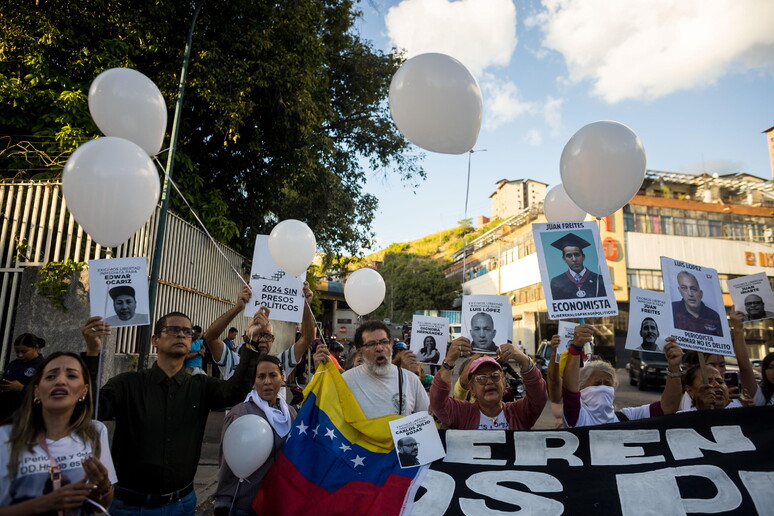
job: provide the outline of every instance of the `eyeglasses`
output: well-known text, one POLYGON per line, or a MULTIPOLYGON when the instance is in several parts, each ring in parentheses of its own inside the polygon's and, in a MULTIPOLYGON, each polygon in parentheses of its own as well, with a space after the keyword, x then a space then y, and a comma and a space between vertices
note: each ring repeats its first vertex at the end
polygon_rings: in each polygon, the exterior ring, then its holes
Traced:
POLYGON ((275 337, 273 334, 269 333, 263 333, 258 335, 258 341, 262 341, 270 342, 274 341, 275 337))
POLYGON ((489 379, 490 379, 495 383, 499 382, 502 377, 503 379, 503 374, 499 372, 494 372, 488 375, 477 375, 472 378, 480 385, 486 385, 489 379))
POLYGON ((193 333, 193 329, 189 327, 173 326, 164 326, 159 333, 165 333, 168 335, 173 335, 175 336, 182 332, 186 337, 192 337, 193 333))
POLYGON ((376 340, 363 343, 363 347, 372 348, 380 345, 385 346, 391 345, 390 344, 391 340, 387 339, 383 339, 379 340, 376 340))

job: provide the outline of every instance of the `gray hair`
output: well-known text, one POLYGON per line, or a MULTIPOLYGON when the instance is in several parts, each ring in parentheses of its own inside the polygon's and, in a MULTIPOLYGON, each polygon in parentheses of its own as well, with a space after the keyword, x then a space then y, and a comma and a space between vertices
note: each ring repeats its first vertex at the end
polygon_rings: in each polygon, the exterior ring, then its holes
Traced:
POLYGON ((618 383, 618 379, 615 370, 611 364, 603 360, 591 360, 580 370, 579 381, 579 388, 582 389, 594 371, 599 371, 608 374, 612 377, 613 383, 613 387, 617 389, 618 383))

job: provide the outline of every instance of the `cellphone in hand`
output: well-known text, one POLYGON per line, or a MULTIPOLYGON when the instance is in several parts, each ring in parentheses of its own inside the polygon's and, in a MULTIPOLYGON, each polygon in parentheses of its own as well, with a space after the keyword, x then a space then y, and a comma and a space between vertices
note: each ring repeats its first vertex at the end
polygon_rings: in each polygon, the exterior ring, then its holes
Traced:
POLYGON ((730 388, 739 386, 739 375, 737 371, 725 371, 724 374, 724 380, 727 386, 730 388))

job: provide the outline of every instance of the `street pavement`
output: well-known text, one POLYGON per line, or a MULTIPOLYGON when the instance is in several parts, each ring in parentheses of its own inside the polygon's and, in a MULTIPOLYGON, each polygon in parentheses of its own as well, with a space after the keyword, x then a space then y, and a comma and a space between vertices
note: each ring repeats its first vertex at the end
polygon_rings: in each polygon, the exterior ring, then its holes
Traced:
MULTIPOLYGON (((225 413, 214 411, 210 413, 206 427, 199 465, 194 482, 198 503, 197 514, 201 516, 208 516, 213 514, 213 503, 211 498, 217 486, 218 458, 220 436, 225 413)), ((619 384, 616 393, 616 408, 636 406, 657 401, 660 397, 660 388, 654 388, 644 391, 629 385, 628 374, 625 369, 617 369, 619 384)), ((534 429, 539 430, 553 430, 556 424, 549 401, 544 409, 534 429)))

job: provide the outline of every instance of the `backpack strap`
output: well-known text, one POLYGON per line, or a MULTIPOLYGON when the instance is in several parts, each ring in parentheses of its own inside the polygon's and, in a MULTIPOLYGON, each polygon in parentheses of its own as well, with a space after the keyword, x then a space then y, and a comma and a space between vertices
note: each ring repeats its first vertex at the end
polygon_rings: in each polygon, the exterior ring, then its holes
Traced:
POLYGON ((402 416, 403 408, 403 377, 402 368, 396 365, 398 372, 398 382, 399 406, 399 410, 398 414, 402 416))

